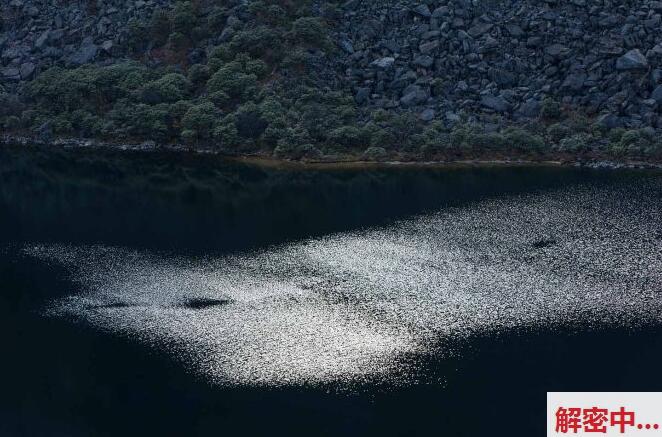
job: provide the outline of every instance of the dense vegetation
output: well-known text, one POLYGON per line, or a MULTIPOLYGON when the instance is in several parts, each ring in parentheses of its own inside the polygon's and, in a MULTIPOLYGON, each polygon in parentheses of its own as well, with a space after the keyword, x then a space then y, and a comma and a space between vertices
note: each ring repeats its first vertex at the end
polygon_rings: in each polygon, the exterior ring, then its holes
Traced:
POLYGON ((192 1, 180 1, 170 9, 156 9, 148 23, 131 22, 128 43, 134 59, 110 65, 86 65, 75 68, 53 67, 24 85, 18 97, 0 91, 0 126, 9 132, 21 131, 40 136, 77 136, 115 142, 153 140, 159 143, 182 143, 195 147, 213 147, 225 153, 261 153, 289 159, 315 159, 325 156, 354 156, 377 161, 394 157, 417 159, 448 159, 466 157, 581 155, 619 156, 633 158, 662 158, 662 144, 653 130, 604 129, 578 114, 566 111, 552 100, 545 101, 539 121, 494 130, 465 118, 450 126, 439 122, 425 123, 410 112, 360 111, 351 94, 340 86, 333 90, 308 72, 316 63, 329 57, 335 49, 327 30, 333 25, 334 5, 329 3, 323 17, 313 16, 307 0, 267 0, 250 2, 245 21, 235 25, 222 0, 211 6, 192 1), (187 56, 191 49, 217 35, 223 29, 223 42, 208 50, 193 64, 187 56), (161 61, 156 65, 149 65, 144 56, 147 46, 161 61))

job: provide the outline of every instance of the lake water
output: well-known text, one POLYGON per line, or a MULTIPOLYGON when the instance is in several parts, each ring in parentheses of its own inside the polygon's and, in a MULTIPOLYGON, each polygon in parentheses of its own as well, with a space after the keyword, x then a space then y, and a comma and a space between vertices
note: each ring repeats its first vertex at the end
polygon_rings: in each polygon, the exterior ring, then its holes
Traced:
POLYGON ((203 156, 157 154, 1 149, 0 154, 0 321, 3 386, 0 395, 0 435, 468 435, 540 435, 544 432, 546 391, 662 391, 659 363, 662 358, 662 173, 653 171, 607 171, 550 167, 472 168, 409 167, 345 169, 262 168, 203 156))

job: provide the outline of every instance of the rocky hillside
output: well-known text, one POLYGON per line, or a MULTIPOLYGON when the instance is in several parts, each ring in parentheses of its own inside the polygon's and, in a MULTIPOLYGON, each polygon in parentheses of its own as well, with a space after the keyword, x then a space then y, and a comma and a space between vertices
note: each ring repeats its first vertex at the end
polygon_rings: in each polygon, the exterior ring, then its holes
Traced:
POLYGON ((561 0, 351 0, 341 3, 306 0, 203 0, 189 1, 151 0, 2 0, 0 28, 0 123, 6 132, 28 133, 46 140, 59 136, 120 140, 151 140, 161 143, 182 142, 237 153, 264 153, 291 158, 356 155, 378 160, 390 156, 431 159, 476 155, 566 154, 615 155, 652 159, 662 157, 659 131, 662 127, 662 1, 561 0))
POLYGON ((569 107, 580 108, 590 114, 605 114, 600 122, 613 126, 652 126, 662 128, 662 1, 558 0, 536 1, 508 0, 457 0, 423 3, 415 1, 367 1, 351 0, 345 4, 343 18, 336 29, 338 42, 346 54, 342 60, 346 81, 352 85, 359 104, 387 108, 415 108, 425 120, 440 116, 452 121, 459 112, 478 113, 496 113, 517 118, 538 117, 544 97, 552 96, 569 107))
POLYGON ((5 88, 15 89, 16 82, 31 80, 42 71, 54 65, 73 67, 91 63, 112 62, 127 55, 130 43, 132 23, 148 23, 156 7, 169 5, 169 0, 157 2, 114 0, 94 1, 2 0, 2 34, 0 38, 0 45, 2 65, 1 74, 5 88))

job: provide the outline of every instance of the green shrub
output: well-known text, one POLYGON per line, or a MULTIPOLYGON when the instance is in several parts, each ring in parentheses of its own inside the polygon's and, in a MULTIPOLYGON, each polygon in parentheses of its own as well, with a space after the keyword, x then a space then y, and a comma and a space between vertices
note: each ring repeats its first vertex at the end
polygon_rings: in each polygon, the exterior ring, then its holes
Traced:
POLYGON ((244 101, 254 96, 257 91, 257 85, 258 75, 254 72, 264 72, 263 64, 258 61, 244 59, 243 57, 229 63, 225 64, 214 73, 207 83, 208 93, 213 94, 219 92, 223 92, 231 98, 244 101))
MULTIPOLYGON (((73 130, 73 126, 68 113, 62 113, 55 117, 51 120, 51 124, 54 134, 70 134, 73 130)), ((34 127, 35 130, 39 128, 39 125, 34 127)))
POLYGON ((580 152, 584 152, 590 150, 590 141, 591 139, 589 135, 585 133, 579 133, 566 138, 563 138, 555 149, 561 152, 574 153, 580 152))
POLYGON ((169 35, 168 41, 168 47, 172 50, 176 51, 180 51, 184 49, 188 46, 188 41, 187 37, 183 34, 179 32, 174 32, 169 35))
POLYGON ((552 142, 557 143, 566 138, 572 135, 571 129, 567 126, 563 124, 559 123, 555 123, 550 125, 547 130, 547 134, 552 142))
POLYGON ((232 115, 228 115, 219 121, 214 130, 213 137, 218 143, 219 147, 228 150, 236 148, 240 145, 240 138, 235 125, 235 117, 232 115))
POLYGON ((478 133, 472 132, 467 138, 467 142, 471 148, 481 151, 499 151, 506 150, 511 143, 513 139, 507 135, 509 134, 503 135, 495 132, 485 133, 478 133))
POLYGON ((208 99, 213 102, 215 106, 219 108, 223 108, 229 105, 232 99, 228 95, 225 91, 217 91, 208 95, 208 99))
POLYGON ((170 119, 175 120, 181 120, 188 111, 193 105, 191 101, 185 100, 181 100, 169 105, 168 106, 168 115, 170 119))
POLYGON ((99 112, 103 111, 116 100, 127 97, 134 92, 147 81, 152 80, 155 76, 154 72, 139 64, 130 62, 104 67, 90 65, 68 70, 57 67, 52 68, 42 73, 34 80, 28 83, 25 89, 27 95, 37 107, 47 110, 64 111, 73 111, 77 109, 87 109, 94 112, 99 112))
POLYGON ((364 151, 362 155, 362 159, 368 161, 381 161, 385 160, 388 156, 386 149, 382 147, 371 146, 364 151))
POLYGON ((390 129, 384 128, 379 128, 372 132, 371 133, 370 140, 370 144, 371 148, 377 148, 392 149, 396 147, 398 141, 397 137, 390 129))
MULTIPOLYGON (((234 54, 228 45, 221 45, 214 47, 211 51, 209 55, 209 60, 216 60, 216 59, 221 61, 228 62, 234 59, 234 54)), ((221 62, 219 68, 222 64, 221 62)))
POLYGON ((287 22, 287 13, 280 5, 276 4, 266 5, 264 1, 255 0, 249 3, 248 11, 255 16, 259 22, 275 27, 284 26, 287 22))
POLYGON ((283 45, 281 34, 275 29, 265 26, 257 26, 257 27, 239 32, 231 40, 229 46, 233 53, 247 53, 256 58, 261 58, 273 61, 281 58, 283 45))
POLYGON ((161 46, 165 44, 171 32, 172 26, 171 17, 169 12, 162 8, 158 8, 153 11, 150 21, 149 28, 149 34, 152 40, 157 46, 161 46))
POLYGON ((323 153, 316 147, 312 144, 308 143, 309 144, 304 144, 298 147, 296 151, 297 155, 298 155, 298 159, 313 160, 318 160, 323 157, 323 153))
POLYGON ((301 70, 304 68, 311 56, 309 52, 305 49, 301 47, 296 47, 286 53, 280 63, 280 65, 282 68, 294 70, 294 71, 301 70))
POLYGON ((187 36, 191 36, 191 32, 197 26, 197 14, 193 3, 188 1, 181 1, 176 3, 172 14, 172 30, 187 36))
POLYGON ((561 107, 559 103, 555 100, 551 98, 545 98, 542 103, 541 108, 540 115, 542 119, 552 121, 560 119, 561 115, 561 107))
POLYGON ((244 71, 249 74, 254 74, 257 78, 261 78, 265 76, 268 70, 267 66, 262 60, 256 59, 251 59, 247 57, 242 57, 241 55, 236 58, 236 62, 243 62, 244 67, 243 68, 244 71))
POLYGON ((194 132, 199 139, 206 139, 211 138, 214 126, 219 116, 218 111, 211 102, 204 102, 190 107, 183 117, 181 122, 183 129, 194 132))
POLYGON ((619 143, 627 130, 623 128, 616 128, 610 130, 607 135, 609 142, 613 144, 614 143, 619 143))
POLYGON ((449 147, 456 149, 466 149, 472 147, 471 143, 471 139, 478 133, 478 129, 475 125, 458 123, 453 128, 450 133, 449 138, 449 147))
POLYGON ((577 133, 588 133, 591 129, 591 123, 589 119, 585 115, 576 112, 572 112, 565 120, 564 122, 572 132, 577 133))
POLYGON ((20 122, 20 126, 24 128, 32 128, 37 127, 47 121, 49 117, 45 114, 37 110, 32 109, 28 109, 21 113, 20 122))
POLYGON ((613 153, 621 155, 640 156, 648 156, 655 155, 659 147, 659 143, 654 139, 654 133, 646 129, 634 129, 623 132, 619 142, 610 144, 609 150, 613 153))
POLYGON ((78 132, 83 136, 88 137, 94 137, 102 134, 103 128, 103 122, 101 118, 83 109, 79 109, 72 112, 70 117, 72 128, 78 132))
POLYGON ((171 103, 189 97, 191 85, 187 78, 181 74, 177 73, 169 73, 154 81, 148 83, 141 89, 141 98, 143 102, 151 104, 164 103, 171 103))
POLYGON ((235 124, 237 132, 240 137, 256 140, 261 136, 268 126, 268 122, 263 117, 259 107, 253 103, 246 103, 238 108, 235 113, 235 124))
POLYGON ((280 26, 284 25, 287 21, 287 14, 285 10, 281 6, 277 5, 269 5, 264 11, 262 18, 266 23, 275 26, 280 26))
POLYGON ((507 145, 512 148, 522 151, 528 151, 539 152, 543 151, 546 147, 544 140, 540 136, 534 135, 527 131, 517 128, 509 128, 504 131, 504 138, 507 145))
POLYGON ((188 73, 188 79, 194 86, 198 87, 202 86, 206 83, 210 76, 209 68, 203 64, 194 64, 189 68, 188 73))
POLYGON ((217 34, 222 30, 226 23, 228 14, 226 9, 218 6, 214 6, 207 16, 207 21, 206 26, 210 34, 217 34))
POLYGON ((295 153, 299 146, 312 143, 310 137, 307 131, 299 125, 294 127, 289 127, 284 129, 282 137, 278 140, 276 149, 274 151, 274 155, 278 156, 279 155, 286 156, 289 154, 295 153))
POLYGON ((361 129, 355 126, 343 126, 333 129, 329 134, 328 139, 333 144, 351 148, 356 148, 368 144, 369 142, 361 129))
POLYGON ((148 29, 143 23, 136 19, 132 17, 127 24, 127 35, 126 44, 130 51, 135 53, 140 52, 146 48, 146 43, 148 39, 148 29))
POLYGON ((314 17, 302 17, 293 22, 292 29, 292 34, 295 41, 311 46, 323 48, 328 46, 329 44, 326 27, 320 18, 314 17))
POLYGON ((212 35, 209 30, 206 26, 195 26, 190 32, 188 36, 190 39, 197 42, 202 41, 206 39, 211 37, 212 35))
POLYGON ((183 142, 187 144, 192 145, 196 143, 198 139, 198 133, 192 130, 183 130, 180 135, 183 142))
POLYGON ((112 121, 119 131, 131 136, 147 138, 161 141, 168 139, 171 133, 168 126, 169 118, 168 105, 158 105, 152 106, 144 104, 133 104, 126 101, 118 101, 108 115, 109 121, 112 121))
POLYGON ((18 116, 12 115, 8 116, 4 119, 4 128, 9 131, 15 131, 21 128, 21 120, 18 116))
POLYGON ((433 96, 439 96, 443 95, 444 87, 444 81, 440 78, 435 78, 430 85, 431 91, 433 96))

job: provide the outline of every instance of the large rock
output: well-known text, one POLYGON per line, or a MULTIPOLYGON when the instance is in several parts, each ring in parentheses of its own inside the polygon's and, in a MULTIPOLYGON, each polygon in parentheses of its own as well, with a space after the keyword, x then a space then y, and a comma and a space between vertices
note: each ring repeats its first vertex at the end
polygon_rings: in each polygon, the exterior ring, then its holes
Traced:
POLYGON ((433 65, 434 61, 435 60, 431 57, 426 55, 420 55, 413 59, 413 65, 425 68, 429 68, 433 65))
POLYGON ((500 113, 504 113, 510 111, 511 106, 504 98, 500 96, 495 96, 487 95, 481 97, 481 105, 485 107, 500 113))
POLYGON ((568 75, 562 85, 562 88, 575 92, 579 91, 583 88, 587 78, 587 74, 583 72, 579 72, 568 75))
POLYGON ((35 49, 40 49, 46 44, 50 37, 50 31, 46 30, 48 31, 43 32, 35 41, 34 45, 35 49))
POLYGON ((387 69, 391 67, 392 67, 396 60, 392 57, 383 57, 372 62, 371 65, 382 69, 387 69))
POLYGON ((488 32, 492 29, 493 25, 494 24, 488 23, 481 23, 471 27, 467 32, 471 37, 476 38, 477 38, 488 32))
POLYGON ((36 133, 38 137, 42 142, 49 143, 53 138, 53 132, 52 123, 49 121, 45 122, 36 129, 36 133))
POLYGON ((95 58, 98 52, 98 48, 93 42, 91 38, 86 38, 83 42, 78 50, 70 56, 68 60, 70 64, 75 65, 81 65, 86 64, 92 62, 95 58))
POLYGON ((370 88, 364 87, 360 87, 362 88, 358 88, 355 95, 355 99, 356 103, 360 105, 365 103, 368 101, 370 94, 370 88))
POLYGON ((2 76, 4 80, 12 81, 16 81, 20 80, 20 71, 18 68, 14 67, 6 67, 1 69, 0 70, 0 76, 2 76))
POLYGON ((648 68, 648 62, 646 58, 639 49, 634 49, 629 51, 625 54, 617 59, 616 64, 616 68, 619 70, 633 70, 644 69, 648 68))
POLYGON ((520 118, 535 118, 539 116, 541 108, 541 102, 536 99, 530 99, 522 104, 516 111, 516 116, 520 118))
POLYGON ((401 105, 405 107, 409 107, 419 105, 426 102, 428 98, 428 95, 423 89, 416 85, 413 85, 408 87, 403 91, 403 95, 400 100, 401 105))
POLYGON ((428 5, 424 4, 423 4, 416 6, 413 10, 415 13, 423 17, 428 18, 432 15, 428 5))
POLYGON ((545 53, 550 56, 557 58, 557 57, 561 57, 566 55, 570 52, 569 48, 561 44, 556 43, 549 46, 545 48, 545 53))
POLYGON ((603 114, 598 117, 596 121, 597 125, 605 129, 612 129, 624 126, 624 124, 622 119, 616 115, 609 113, 603 114))
POLYGON ((20 76, 22 80, 26 80, 31 79, 36 69, 36 65, 34 63, 28 62, 27 63, 23 63, 20 68, 20 76))
POLYGON ((652 99, 656 101, 658 105, 662 105, 662 85, 660 85, 655 88, 651 94, 651 99, 652 99))
POLYGON ((433 40, 428 42, 420 44, 419 49, 421 53, 426 54, 431 52, 438 48, 440 46, 440 42, 437 40, 433 40))
POLYGON ((429 122, 433 120, 434 119, 436 114, 434 109, 431 108, 427 108, 420 113, 419 116, 420 119, 425 122, 429 122))

